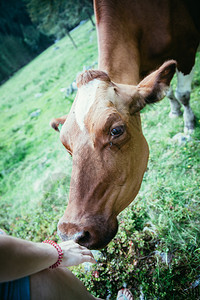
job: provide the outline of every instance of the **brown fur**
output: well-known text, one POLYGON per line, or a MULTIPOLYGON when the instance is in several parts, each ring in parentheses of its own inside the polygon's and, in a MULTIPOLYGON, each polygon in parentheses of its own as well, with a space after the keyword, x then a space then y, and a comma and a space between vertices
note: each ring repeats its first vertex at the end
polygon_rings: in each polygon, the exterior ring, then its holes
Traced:
MULTIPOLYGON (((67 119, 62 128, 61 133, 61 140, 68 152, 69 147, 73 155, 73 165, 68 206, 58 225, 58 229, 62 239, 74 239, 80 244, 92 249, 105 247, 108 242, 113 238, 117 231, 117 216, 135 197, 139 190, 143 175, 146 169, 148 157, 148 147, 145 139, 142 133, 140 118, 138 111, 148 103, 158 101, 164 96, 164 93, 170 82, 175 70, 176 63, 172 60, 167 62, 157 70, 144 79, 138 86, 131 85, 119 84, 109 81, 111 84, 105 84, 104 77, 108 81, 106 76, 101 76, 102 82, 99 82, 93 97, 95 97, 86 115, 83 110, 84 118, 84 129, 80 128, 76 118, 76 106, 81 104, 78 93, 67 119), (119 126, 123 126, 124 130, 123 134, 118 137, 111 136, 111 130, 119 126)), ((89 79, 99 78, 95 76, 86 76, 87 80, 82 80, 82 86, 87 83, 89 79)), ((92 71, 92 75, 101 74, 103 73, 92 71)), ((94 88, 91 84, 91 89, 94 88)))
POLYGON ((200 39, 200 27, 195 25, 196 19, 200 20, 200 10, 198 11, 199 4, 194 0, 192 0, 186 5, 184 0, 155 0, 151 1, 147 0, 140 1, 132 0, 123 1, 119 0, 114 1, 110 0, 95 0, 94 3, 97 25, 99 45, 99 69, 105 70, 113 81, 121 83, 132 84, 136 84, 150 72, 156 69, 165 61, 169 59, 173 59, 177 61, 177 65, 179 70, 186 74, 190 73, 195 61, 195 55, 200 39), (194 21, 193 15, 188 11, 188 6, 197 7, 196 16, 194 21))
POLYGON ((73 155, 73 164, 68 206, 58 225, 60 236, 64 239, 73 239, 80 244, 90 248, 102 248, 113 238, 117 230, 117 215, 134 200, 139 190, 148 160, 148 145, 142 133, 141 123, 139 111, 147 104, 161 100, 164 96, 176 69, 176 59, 178 69, 185 74, 189 73, 194 65, 195 55, 200 38, 200 34, 183 0, 137 0, 94 0, 95 11, 99 44, 99 70, 89 70, 80 75, 77 80, 78 88, 82 87, 93 80, 99 78, 102 82, 90 86, 94 93, 88 93, 88 97, 95 97, 89 101, 89 107, 79 101, 80 89, 74 102, 68 117, 61 130, 61 140, 66 149, 71 151, 73 155), (112 134, 114 128, 117 132, 120 127, 124 128, 124 132, 117 137, 112 134), (81 120, 77 118, 77 110, 79 115, 83 113, 81 120))

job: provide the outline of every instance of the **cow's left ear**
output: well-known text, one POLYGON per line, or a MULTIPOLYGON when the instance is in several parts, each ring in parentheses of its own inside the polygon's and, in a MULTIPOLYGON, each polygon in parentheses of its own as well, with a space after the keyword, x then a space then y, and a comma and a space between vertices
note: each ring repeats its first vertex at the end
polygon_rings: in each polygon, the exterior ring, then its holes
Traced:
POLYGON ((170 82, 174 75, 176 68, 176 61, 172 60, 168 60, 170 61, 165 62, 160 68, 152 73, 146 77, 136 86, 137 90, 138 97, 137 104, 132 106, 132 113, 136 112, 140 110, 146 106, 146 104, 149 104, 157 102, 161 100, 165 96, 170 84, 170 82))
POLYGON ((50 121, 50 126, 55 130, 59 132, 60 132, 60 128, 59 127, 63 125, 67 118, 67 115, 63 116, 59 118, 55 118, 50 121))

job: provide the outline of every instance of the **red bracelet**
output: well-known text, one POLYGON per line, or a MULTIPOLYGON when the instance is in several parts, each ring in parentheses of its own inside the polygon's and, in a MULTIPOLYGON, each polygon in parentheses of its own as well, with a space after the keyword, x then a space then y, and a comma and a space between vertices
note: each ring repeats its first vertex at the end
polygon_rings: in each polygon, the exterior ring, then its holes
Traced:
POLYGON ((52 266, 48 267, 52 269, 58 267, 61 262, 62 262, 63 256, 63 252, 60 246, 55 242, 51 240, 47 240, 43 241, 43 243, 47 243, 51 245, 55 248, 56 248, 56 249, 58 253, 58 259, 56 263, 55 262, 52 266))

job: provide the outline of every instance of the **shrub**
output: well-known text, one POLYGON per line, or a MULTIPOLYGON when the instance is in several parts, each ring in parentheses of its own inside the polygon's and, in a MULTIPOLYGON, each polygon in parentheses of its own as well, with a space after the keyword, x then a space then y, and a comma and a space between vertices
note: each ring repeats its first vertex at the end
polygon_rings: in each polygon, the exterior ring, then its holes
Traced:
POLYGON ((120 218, 120 227, 117 235, 106 248, 102 250, 97 264, 92 266, 91 270, 87 271, 87 264, 79 267, 72 268, 73 273, 82 280, 84 284, 94 296, 103 298, 116 299, 117 291, 124 286, 126 286, 131 289, 135 299, 194 299, 199 292, 197 283, 195 288, 195 281, 194 273, 198 276, 200 259, 199 254, 199 250, 196 246, 190 251, 177 248, 171 249, 167 248, 166 243, 161 241, 155 226, 148 222, 147 215, 141 208, 131 204, 122 215, 120 218))

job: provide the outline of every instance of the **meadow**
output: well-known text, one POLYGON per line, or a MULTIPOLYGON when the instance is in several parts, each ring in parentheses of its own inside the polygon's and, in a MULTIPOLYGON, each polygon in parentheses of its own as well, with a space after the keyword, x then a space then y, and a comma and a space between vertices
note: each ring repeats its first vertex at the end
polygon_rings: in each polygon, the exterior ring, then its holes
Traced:
MULTIPOLYGON (((200 156, 200 54, 196 55, 196 67, 191 98, 191 105, 196 117, 196 129, 190 139, 178 143, 173 137, 178 133, 183 132, 183 118, 169 119, 170 106, 167 98, 159 103, 144 109, 141 114, 144 134, 150 146, 150 158, 140 192, 134 201, 119 217, 120 224, 118 234, 108 246, 102 250, 96 266, 88 270, 84 265, 72 270, 95 296, 115 298, 118 289, 125 285, 131 289, 136 299, 199 299, 200 293, 200 212, 199 204, 200 192, 199 172, 200 156)), ((89 21, 71 32, 78 47, 76 50, 67 37, 56 43, 19 71, 0 87, 0 107, 1 111, 0 126, 0 227, 11 235, 38 242, 48 238, 59 241, 56 231, 58 221, 66 208, 69 190, 72 159, 66 152, 59 139, 59 135, 48 125, 51 119, 68 113, 76 93, 66 96, 67 89, 74 80, 79 72, 92 65, 96 66, 98 54, 96 32, 89 21)), ((173 87, 176 83, 176 78, 173 78, 173 87)))

